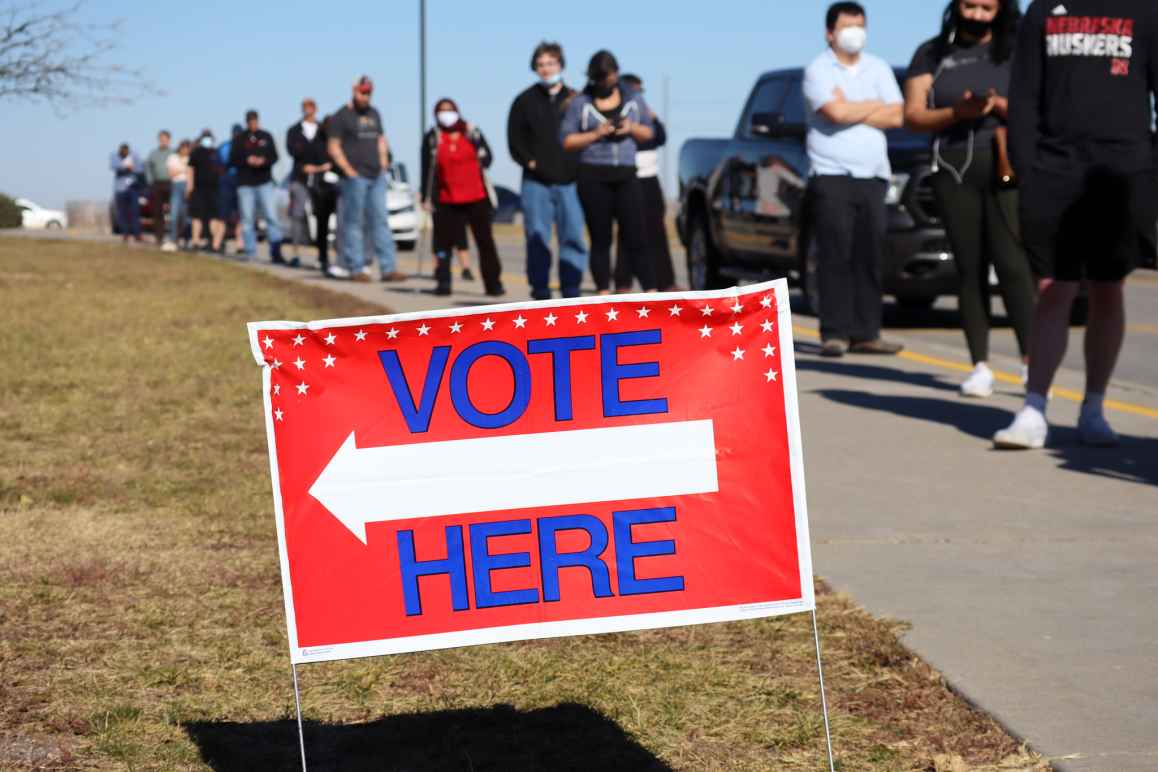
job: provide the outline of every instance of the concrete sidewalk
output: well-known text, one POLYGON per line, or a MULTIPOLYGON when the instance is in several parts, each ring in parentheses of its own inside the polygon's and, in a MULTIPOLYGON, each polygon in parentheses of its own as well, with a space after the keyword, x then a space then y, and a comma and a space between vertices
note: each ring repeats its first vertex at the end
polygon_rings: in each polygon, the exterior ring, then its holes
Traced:
MULTIPOLYGON (((991 450, 990 437, 1021 403, 1020 389, 1008 386, 989 401, 967 401, 957 397, 953 354, 917 334, 896 333, 911 349, 906 358, 847 358, 836 362, 818 358, 811 317, 797 317, 797 362, 816 571, 871 612, 912 622, 905 642, 945 674, 951 684, 1064 770, 1158 770, 1158 389, 1153 384, 1129 385, 1112 395, 1132 408, 1109 415, 1125 441, 1119 450, 1098 450, 1079 447, 1073 430, 1078 406, 1072 399, 1054 399, 1050 417, 1058 427, 1048 451, 1008 454, 991 450)), ((248 265, 294 281, 320 284, 402 312, 487 302, 479 283, 458 283, 453 298, 435 298, 429 276, 394 285, 327 281, 314 271, 279 269, 262 262, 248 265)), ((528 296, 509 233, 504 252, 508 300, 528 296)), ((1058 386, 1080 390, 1081 373, 1063 369, 1058 386)), ((417 274, 417 254, 401 253, 399 269, 417 274)))

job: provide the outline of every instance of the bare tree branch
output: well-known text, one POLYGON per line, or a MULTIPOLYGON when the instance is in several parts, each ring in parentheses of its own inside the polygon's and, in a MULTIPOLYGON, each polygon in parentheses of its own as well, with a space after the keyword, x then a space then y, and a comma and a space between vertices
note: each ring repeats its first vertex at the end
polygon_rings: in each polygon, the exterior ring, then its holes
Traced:
POLYGON ((0 101, 37 101, 52 104, 56 109, 130 103, 143 96, 163 93, 144 77, 142 71, 109 62, 108 57, 119 48, 123 35, 122 22, 93 23, 82 20, 81 13, 85 0, 78 0, 67 7, 45 11, 40 3, 22 3, 0 0, 0 101))

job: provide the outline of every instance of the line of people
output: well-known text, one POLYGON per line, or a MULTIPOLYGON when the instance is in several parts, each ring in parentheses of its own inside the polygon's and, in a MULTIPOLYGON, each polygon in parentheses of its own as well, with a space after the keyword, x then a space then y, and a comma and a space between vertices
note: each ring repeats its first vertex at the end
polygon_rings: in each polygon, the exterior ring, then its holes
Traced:
POLYGON ((211 129, 204 129, 195 141, 183 140, 174 152, 169 131, 160 132, 157 147, 143 164, 126 142, 111 157, 118 224, 125 240, 142 238, 139 205, 142 187, 147 187, 156 241, 168 252, 184 246, 224 254, 226 236, 230 233, 242 244, 234 257, 245 262, 256 257, 259 223, 263 226, 273 263, 295 267, 300 264, 296 245, 310 241, 307 211, 313 212, 316 225, 315 243, 321 269, 331 277, 371 282, 366 258, 371 251, 377 259, 382 282, 402 282, 408 276, 396 270, 396 250, 387 220, 386 181, 390 153, 380 114, 371 104, 374 84, 367 75, 355 80, 350 100, 323 122, 318 120, 315 100, 303 100, 303 118, 287 130, 286 147, 294 162, 289 181, 290 245, 296 253, 287 259, 283 254, 284 239, 277 209, 272 171, 279 158, 276 141, 261 125, 257 110, 247 111, 244 126, 235 125, 230 139, 218 146, 211 129), (329 218, 338 215, 338 236, 341 265, 329 261, 329 218), (190 227, 188 241, 182 244, 186 220, 190 227))
POLYGON ((1023 19, 1016 0, 951 0, 944 11, 940 33, 919 46, 908 68, 903 95, 887 62, 866 53, 867 13, 858 2, 836 2, 826 15, 828 49, 807 67, 803 82, 808 115, 807 148, 812 169, 809 190, 810 229, 818 239, 822 355, 840 358, 847 350, 891 354, 901 347, 880 339, 881 301, 879 270, 886 225, 885 192, 891 174, 884 130, 903 127, 931 134, 934 172, 931 182, 961 280, 959 309, 975 369, 960 387, 963 396, 983 398, 993 393, 995 376, 988 365, 990 317, 989 267, 993 265, 1025 365, 1027 401, 1010 426, 994 435, 995 446, 1012 449, 1043 448, 1049 432, 1045 414, 1051 385, 1066 350, 1071 309, 1084 281, 1088 288, 1089 318, 1085 337, 1086 391, 1078 426, 1080 439, 1091 446, 1113 446, 1119 439, 1104 417, 1104 397, 1125 335, 1123 280, 1153 246, 1157 184, 1151 104, 1158 87, 1158 7, 1146 0, 1034 0, 1023 19))

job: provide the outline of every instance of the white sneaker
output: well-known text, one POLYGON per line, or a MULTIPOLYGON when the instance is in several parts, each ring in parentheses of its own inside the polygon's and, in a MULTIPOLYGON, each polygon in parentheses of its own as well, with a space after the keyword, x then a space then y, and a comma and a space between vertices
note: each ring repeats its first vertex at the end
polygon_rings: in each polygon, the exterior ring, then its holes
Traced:
POLYGON ((989 398, 994 392, 994 375, 990 368, 984 363, 978 363, 970 376, 960 385, 960 392, 963 397, 976 398, 989 398))
POLYGON ((993 439, 995 447, 999 449, 1019 450, 1028 449, 1040 449, 1044 447, 1048 436, 1048 424, 1043 414, 1034 408, 1024 406, 1016 415, 1010 426, 997 432, 993 439))
POLYGON ((173 252, 177 251, 177 247, 174 243, 169 241, 165 241, 161 247, 161 251, 166 252, 173 252))
POLYGON ((1078 423, 1079 438, 1082 444, 1093 447, 1106 448, 1116 447, 1120 444, 1119 437, 1110 426, 1103 415, 1099 413, 1083 411, 1078 423))
POLYGON ((351 275, 349 270, 339 265, 329 264, 326 270, 326 275, 331 278, 340 279, 348 279, 351 275))

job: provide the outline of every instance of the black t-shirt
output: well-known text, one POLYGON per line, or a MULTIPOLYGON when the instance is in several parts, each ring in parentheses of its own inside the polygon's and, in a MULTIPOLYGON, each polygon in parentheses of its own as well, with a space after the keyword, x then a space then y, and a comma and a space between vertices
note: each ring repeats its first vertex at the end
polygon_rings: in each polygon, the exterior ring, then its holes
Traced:
MULTIPOLYGON (((917 50, 909 66, 907 77, 934 75, 934 81, 930 92, 931 106, 936 109, 952 107, 969 91, 976 95, 985 95, 991 88, 1000 96, 1008 97, 1011 66, 1009 59, 999 64, 992 61, 990 43, 950 44, 943 58, 937 56, 937 38, 924 42, 917 50)), ((995 114, 970 122, 958 122, 937 135, 943 147, 960 146, 968 142, 972 130, 976 147, 989 147, 994 131, 1002 122, 995 114)))
POLYGON ((1009 119, 1011 159, 1019 176, 1024 178, 1036 169, 1064 174, 1079 174, 1093 166, 1105 166, 1123 173, 1148 172, 1153 166, 1151 97, 1158 83, 1158 4, 1153 0, 1034 0, 1020 26, 1012 76, 1009 119))
POLYGON ((216 189, 223 171, 216 148, 197 145, 191 153, 188 164, 194 173, 194 189, 216 189))
POLYGON ((360 177, 377 178, 382 172, 378 146, 379 138, 383 136, 384 132, 380 116, 377 110, 370 106, 365 112, 359 112, 347 104, 327 119, 325 126, 325 131, 327 136, 340 142, 343 153, 360 177))

